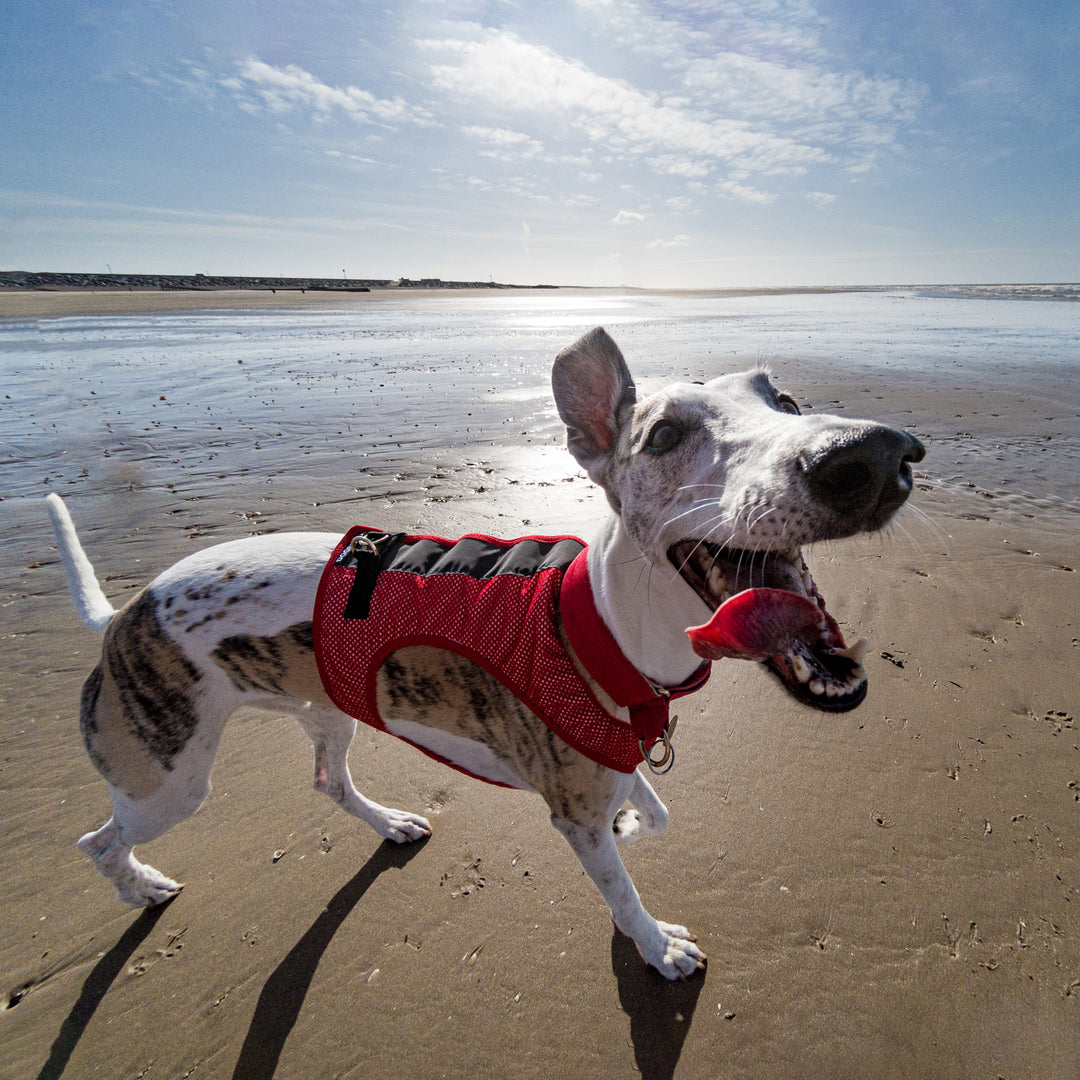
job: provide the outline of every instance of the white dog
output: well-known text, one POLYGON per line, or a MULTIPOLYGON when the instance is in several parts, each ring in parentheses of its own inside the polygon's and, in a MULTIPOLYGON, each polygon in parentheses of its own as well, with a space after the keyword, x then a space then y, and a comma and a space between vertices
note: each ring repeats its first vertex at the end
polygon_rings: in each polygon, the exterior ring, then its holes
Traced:
POLYGON ((803 416, 763 371, 722 376, 704 384, 676 383, 640 401, 616 343, 599 327, 560 353, 553 367, 553 390, 572 454, 606 494, 613 512, 588 550, 571 538, 529 538, 519 544, 472 537, 460 542, 361 531, 344 544, 333 534, 274 534, 225 543, 185 557, 116 612, 104 596, 59 496, 47 497, 69 584, 84 622, 105 632, 102 658, 82 689, 81 729, 89 755, 111 788, 113 817, 78 843, 130 905, 167 902, 182 886, 134 858, 132 850, 195 812, 209 792, 211 767, 225 721, 240 705, 294 712, 315 746, 315 786, 391 841, 411 841, 430 834, 425 817, 375 804, 355 789, 346 761, 358 715, 474 776, 537 792, 609 905, 616 926, 634 940, 643 957, 669 979, 700 969, 704 957, 686 928, 657 921, 645 911, 615 844, 663 831, 668 813, 636 764, 670 765, 667 697, 697 688, 708 671, 701 659, 735 656, 763 661, 794 696, 824 709, 852 709, 866 694, 861 642, 847 649, 801 558, 802 545, 881 528, 908 496, 922 444, 904 431, 827 415, 803 416), (425 626, 398 628, 354 670, 335 650, 349 638, 364 648, 379 618, 399 619, 406 609, 425 626), (497 614, 506 577, 530 592, 540 628, 518 631, 526 616, 497 614), (315 615, 317 592, 325 605, 340 600, 350 610, 315 615), (438 590, 463 580, 461 599, 438 590), (482 642, 457 644, 459 632, 482 642))

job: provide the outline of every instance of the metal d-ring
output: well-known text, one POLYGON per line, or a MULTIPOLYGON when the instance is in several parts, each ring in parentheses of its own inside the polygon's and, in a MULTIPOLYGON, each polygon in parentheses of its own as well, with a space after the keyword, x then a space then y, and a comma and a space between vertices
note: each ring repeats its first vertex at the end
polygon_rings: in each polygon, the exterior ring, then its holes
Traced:
POLYGON ((665 729, 651 747, 646 749, 644 740, 639 740, 639 746, 644 759, 650 770, 655 775, 662 775, 671 770, 674 764, 675 754, 671 739, 669 730, 665 729), (659 758, 654 758, 652 753, 657 743, 662 743, 663 751, 659 758))
POLYGON ((367 534, 361 533, 353 538, 350 544, 351 551, 354 556, 359 557, 370 555, 379 556, 378 546, 390 538, 388 534, 383 534, 373 541, 367 534))

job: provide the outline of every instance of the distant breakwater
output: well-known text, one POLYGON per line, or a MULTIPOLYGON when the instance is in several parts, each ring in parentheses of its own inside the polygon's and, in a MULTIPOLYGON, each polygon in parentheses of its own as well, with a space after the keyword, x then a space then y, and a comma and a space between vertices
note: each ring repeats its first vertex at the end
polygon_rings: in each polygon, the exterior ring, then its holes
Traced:
POLYGON ((549 285, 520 286, 484 281, 447 281, 437 278, 411 279, 375 279, 272 277, 240 277, 197 274, 187 275, 70 273, 8 271, 0 273, 0 289, 21 289, 42 291, 86 288, 91 289, 186 291, 238 290, 365 292, 375 289, 402 288, 446 289, 499 289, 520 288, 553 289, 558 287, 549 285))

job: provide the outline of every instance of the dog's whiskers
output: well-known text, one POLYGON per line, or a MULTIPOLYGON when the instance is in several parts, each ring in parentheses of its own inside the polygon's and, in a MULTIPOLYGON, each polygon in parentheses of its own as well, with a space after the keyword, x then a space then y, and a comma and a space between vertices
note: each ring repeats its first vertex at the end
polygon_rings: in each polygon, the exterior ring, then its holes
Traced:
POLYGON ((669 526, 682 519, 716 504, 711 501, 700 500, 696 502, 691 506, 677 514, 670 516, 664 523, 664 527, 669 526))
POLYGON ((901 517, 893 519, 889 524, 903 533, 907 539, 917 546, 921 553, 922 549, 913 533, 905 525, 903 518, 908 512, 915 517, 931 536, 948 551, 950 538, 948 532, 939 525, 927 512, 916 506, 908 505, 905 509, 906 513, 901 517))

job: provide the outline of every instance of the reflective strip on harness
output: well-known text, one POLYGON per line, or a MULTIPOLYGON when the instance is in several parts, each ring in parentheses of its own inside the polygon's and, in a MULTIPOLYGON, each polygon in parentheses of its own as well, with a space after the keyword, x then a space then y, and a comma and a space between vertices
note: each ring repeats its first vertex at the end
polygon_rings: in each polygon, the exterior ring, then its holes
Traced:
POLYGON ((472 535, 457 540, 387 533, 356 527, 345 536, 332 554, 320 583, 314 616, 314 638, 317 662, 326 692, 342 711, 376 728, 387 730, 377 708, 376 671, 393 651, 416 644, 449 650, 478 664, 505 686, 565 742, 594 761, 621 772, 632 772, 643 758, 633 727, 604 711, 559 640, 558 603, 564 572, 586 545, 576 537, 527 537, 510 541, 472 535))

